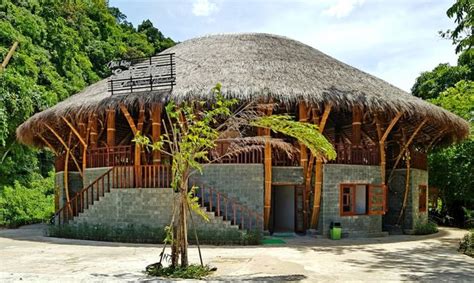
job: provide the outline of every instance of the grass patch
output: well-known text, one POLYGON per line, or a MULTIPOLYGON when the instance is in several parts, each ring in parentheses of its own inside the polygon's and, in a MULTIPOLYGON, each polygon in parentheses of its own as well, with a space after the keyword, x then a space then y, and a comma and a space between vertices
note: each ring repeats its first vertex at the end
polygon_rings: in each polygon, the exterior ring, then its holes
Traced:
POLYGON ((474 230, 472 230, 464 236, 462 240, 461 238, 460 245, 458 251, 463 253, 469 256, 474 257, 474 230))
POLYGON ((283 240, 279 238, 269 237, 265 237, 262 242, 264 246, 265 245, 281 244, 285 244, 286 242, 283 240))
MULTIPOLYGON (((89 240, 102 241, 132 243, 140 243, 159 244, 163 243, 165 236, 164 228, 160 227, 151 227, 143 225, 129 225, 122 227, 118 227, 107 225, 96 225, 81 224, 77 225, 62 225, 64 226, 49 225, 46 235, 54 237, 89 240)), ((261 231, 251 231, 247 232, 231 229, 226 230, 197 230, 198 238, 200 244, 215 245, 261 245, 263 237, 261 231)), ((188 240, 190 244, 196 244, 194 233, 191 229, 188 234, 188 240)))
POLYGON ((432 221, 425 219, 420 219, 415 223, 414 230, 414 234, 417 235, 426 235, 433 234, 438 232, 438 227, 436 223, 432 221))
POLYGON ((190 265, 186 267, 162 267, 158 264, 153 264, 146 267, 146 272, 149 276, 171 278, 194 279, 202 279, 210 275, 216 269, 210 267, 207 265, 203 266, 199 265, 190 265))

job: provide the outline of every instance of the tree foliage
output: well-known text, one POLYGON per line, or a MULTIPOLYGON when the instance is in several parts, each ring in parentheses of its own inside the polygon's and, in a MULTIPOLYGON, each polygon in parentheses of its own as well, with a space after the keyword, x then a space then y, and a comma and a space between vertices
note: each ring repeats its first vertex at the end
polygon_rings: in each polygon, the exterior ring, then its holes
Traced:
MULTIPOLYGON (((212 90, 214 97, 212 101, 199 101, 185 102, 178 105, 171 101, 165 107, 166 118, 163 124, 164 133, 160 136, 160 140, 152 143, 149 138, 139 133, 133 140, 138 144, 167 155, 172 159, 172 179, 171 186, 177 194, 173 205, 173 214, 171 225, 166 228, 165 244, 170 244, 172 248, 171 261, 171 268, 177 268, 179 259, 181 257, 181 267, 188 267, 188 240, 187 215, 191 210, 205 218, 207 217, 201 210, 195 193, 196 187, 189 188, 189 179, 192 174, 202 173, 202 167, 214 161, 209 158, 209 152, 214 149, 219 140, 224 140, 230 144, 226 152, 219 157, 245 152, 249 147, 249 143, 262 141, 253 137, 244 137, 243 133, 247 127, 260 127, 269 129, 295 138, 306 145, 314 155, 331 160, 336 157, 336 153, 330 142, 321 134, 316 126, 309 123, 295 122, 288 116, 264 116, 254 104, 244 104, 234 112, 230 111, 237 106, 238 100, 224 98, 221 92, 221 85, 217 84, 212 90), (229 137, 228 132, 232 132, 234 137, 229 137)), ((153 265, 161 270, 161 261, 153 265)), ((264 146, 260 143, 256 146, 263 150, 264 146)), ((274 107, 270 103, 268 107, 274 107)))
POLYGON ((440 93, 453 86, 458 82, 462 80, 474 80, 474 71, 473 51, 469 50, 461 54, 458 60, 458 66, 452 66, 446 63, 440 64, 431 71, 423 72, 417 79, 411 90, 413 95, 425 99, 432 99, 437 97, 440 93))
POLYGON ((474 2, 471 0, 456 0, 456 2, 448 9, 446 13, 449 18, 453 18, 457 26, 452 30, 448 30, 440 33, 444 38, 451 39, 454 45, 456 45, 456 53, 459 53, 474 46, 474 2))
POLYGON ((474 163, 472 157, 474 153, 474 138, 472 132, 474 121, 474 52, 473 48, 474 10, 474 2, 470 0, 457 0, 447 11, 448 17, 454 18, 457 25, 454 30, 449 30, 440 34, 444 37, 451 39, 456 47, 456 52, 460 54, 456 67, 448 64, 441 64, 432 70, 421 74, 412 88, 413 95, 423 98, 454 113, 470 122, 471 126, 471 134, 468 140, 445 148, 436 148, 429 155, 430 186, 439 188, 443 202, 443 212, 455 217, 457 224, 462 225, 465 215, 462 208, 474 208, 474 193, 472 189, 474 185, 474 163))
POLYGON ((31 187, 31 182, 39 177, 38 172, 47 177, 47 173, 52 167, 52 157, 50 153, 25 147, 16 142, 15 131, 18 126, 33 114, 48 108, 109 74, 106 65, 111 59, 152 55, 174 44, 170 38, 166 38, 150 21, 145 21, 137 30, 117 8, 109 7, 106 0, 63 1, 45 0, 1 0, 0 5, 0 58, 4 58, 14 42, 18 41, 19 45, 5 70, 0 70, 0 192, 4 186, 15 189, 24 186, 31 187), (15 180, 20 183, 14 185, 15 180))

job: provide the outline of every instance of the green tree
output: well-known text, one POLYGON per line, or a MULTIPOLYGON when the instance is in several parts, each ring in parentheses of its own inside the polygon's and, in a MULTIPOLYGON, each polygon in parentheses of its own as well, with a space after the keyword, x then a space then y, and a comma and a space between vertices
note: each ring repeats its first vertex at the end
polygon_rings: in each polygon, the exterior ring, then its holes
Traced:
POLYGON ((454 18, 454 22, 458 25, 452 30, 448 30, 440 33, 444 38, 451 39, 454 45, 456 45, 456 53, 459 53, 474 46, 474 2, 471 0, 457 0, 447 11, 447 16, 450 18, 454 18))
POLYGON ((316 125, 294 121, 288 116, 261 116, 252 104, 239 107, 237 111, 233 113, 229 110, 239 102, 235 99, 225 99, 221 93, 221 87, 219 83, 213 90, 215 97, 215 102, 196 101, 177 105, 173 102, 169 102, 165 108, 167 118, 164 123, 165 133, 161 136, 161 140, 152 144, 147 137, 137 135, 134 140, 139 144, 150 147, 172 158, 172 181, 171 186, 177 194, 174 204, 172 222, 167 229, 166 243, 172 244, 171 266, 176 268, 181 257, 181 267, 188 267, 187 218, 187 212, 192 210, 205 218, 193 193, 197 188, 189 189, 188 181, 191 175, 202 171, 203 167, 212 162, 208 157, 209 151, 213 149, 220 137, 228 137, 228 132, 239 133, 236 138, 225 138, 226 141, 231 143, 229 151, 224 154, 225 156, 237 154, 247 150, 250 142, 263 144, 261 137, 251 137, 245 138, 241 133, 245 128, 251 126, 267 128, 294 138, 306 145, 313 155, 331 159, 336 157, 335 151, 331 144, 319 131, 316 125))
MULTIPOLYGON (((6 69, 0 72, 0 193, 5 186, 14 191, 20 187, 33 188, 33 181, 39 178, 38 172, 47 177, 47 170, 53 166, 50 152, 32 149, 16 143, 15 129, 34 113, 44 110, 95 82, 109 75, 109 71, 106 67, 107 62, 116 58, 145 56, 152 55, 160 48, 165 48, 175 44, 172 40, 163 36, 149 41, 146 32, 140 32, 127 21, 125 16, 119 9, 108 6, 107 0, 66 1, 36 0, 21 1, 14 0, 1 0, 0 5, 0 58, 4 58, 14 41, 19 41, 19 46, 6 69)), ((150 22, 149 31, 153 28, 150 22)))

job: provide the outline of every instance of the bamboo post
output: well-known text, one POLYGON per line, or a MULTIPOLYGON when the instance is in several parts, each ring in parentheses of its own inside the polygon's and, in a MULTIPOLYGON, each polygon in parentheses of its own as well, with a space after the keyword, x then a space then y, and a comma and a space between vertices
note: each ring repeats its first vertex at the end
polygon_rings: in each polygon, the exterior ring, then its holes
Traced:
POLYGON ((98 135, 98 117, 96 113, 93 113, 91 117, 90 118, 90 146, 91 148, 95 148, 97 147, 98 135))
MULTIPOLYGON (((322 167, 323 162, 322 158, 318 156, 316 159, 316 166, 314 195, 313 204, 313 208, 311 216, 311 229, 317 229, 319 218, 320 210, 320 206, 322 191, 322 180, 323 176, 322 171, 322 167)), ((331 111, 332 105, 326 103, 324 112, 322 116, 321 121, 319 126, 319 130, 321 134, 323 133, 328 119, 331 111)))
MULTIPOLYGON (((160 140, 161 130, 161 113, 162 105, 157 103, 152 105, 151 113, 152 121, 152 138, 153 142, 157 142, 160 140)), ((161 164, 161 156, 160 151, 157 150, 153 151, 153 164, 161 164)))
POLYGON ((352 116, 352 145, 357 146, 359 146, 361 141, 361 133, 362 114, 362 110, 359 106, 355 106, 353 107, 352 116))
MULTIPOLYGON (((269 224, 271 209, 272 180, 272 159, 271 136, 270 129, 266 128, 260 129, 260 127, 257 131, 259 135, 265 136, 264 162, 264 224, 264 229, 267 230, 269 229, 269 224)), ((272 104, 267 104, 265 105, 259 105, 259 111, 264 115, 271 115, 273 109, 272 104)))
MULTIPOLYGON (((300 141, 299 145, 300 149, 300 165, 303 169, 303 175, 305 179, 305 192, 306 190, 306 184, 309 184, 311 179, 311 175, 309 171, 308 151, 306 146, 302 143, 300 141)), ((303 122, 304 123, 308 121, 308 108, 305 102, 300 102, 298 106, 299 118, 299 122, 303 122)), ((303 200, 303 222, 304 228, 305 230, 307 226, 306 222, 307 218, 306 200, 303 200)))
POLYGON ((398 112, 397 114, 392 120, 387 128, 383 134, 382 135, 381 122, 376 114, 376 116, 375 116, 378 138, 379 136, 380 161, 381 177, 381 184, 384 185, 386 184, 386 162, 385 145, 385 141, 387 138, 390 132, 401 117, 403 114, 402 112, 398 112))
POLYGON ((5 69, 14 53, 19 43, 17 42, 19 41, 15 41, 11 48, 7 54, 7 55, 1 65, 0 71, 3 71, 5 69))
POLYGON ((115 136, 116 132, 115 119, 115 111, 113 108, 109 108, 107 112, 107 145, 110 147, 114 147, 115 145, 115 136))

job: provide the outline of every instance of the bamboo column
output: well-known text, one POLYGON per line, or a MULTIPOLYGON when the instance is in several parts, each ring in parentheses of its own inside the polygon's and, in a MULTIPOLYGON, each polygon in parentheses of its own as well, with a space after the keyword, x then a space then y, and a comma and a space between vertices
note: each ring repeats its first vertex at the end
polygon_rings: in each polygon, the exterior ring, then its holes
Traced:
MULTIPOLYGON (((320 206, 322 191, 322 180, 323 176, 322 171, 322 166, 323 162, 322 158, 318 156, 316 159, 316 166, 314 195, 313 204, 313 208, 311 218, 311 229, 317 229, 319 218, 320 210, 320 206)), ((323 133, 328 119, 331 111, 332 105, 326 103, 324 112, 322 116, 321 121, 319 125, 319 130, 321 134, 323 133)))
POLYGON ((352 145, 356 146, 360 146, 361 140, 361 133, 362 114, 362 110, 359 106, 355 106, 353 107, 352 118, 352 145))
POLYGON ((87 139, 86 137, 87 133, 86 124, 81 120, 78 124, 79 131, 79 135, 80 135, 83 141, 85 141, 85 145, 81 148, 80 147, 80 152, 82 155, 82 171, 85 172, 85 170, 87 167, 87 147, 88 147, 87 143, 87 139))
POLYGON ((90 146, 91 148, 95 148, 97 147, 98 137, 98 117, 96 113, 93 113, 91 117, 90 118, 90 146))
MULTIPOLYGON (((152 138, 153 142, 157 142, 160 140, 161 130, 161 115, 162 105, 157 103, 152 105, 151 111, 152 127, 152 138)), ((161 164, 161 154, 160 152, 156 150, 157 151, 153 151, 153 164, 161 164)))
MULTIPOLYGON (((307 188, 310 183, 311 179, 311 175, 309 171, 309 167, 308 152, 307 148, 304 144, 300 142, 299 144, 300 150, 300 165, 303 169, 303 176, 305 179, 305 188, 303 192, 303 225, 305 230, 307 226, 307 220, 308 216, 307 215, 309 200, 307 201, 308 190, 307 188)), ((308 122, 308 108, 305 102, 300 102, 298 105, 298 116, 300 122, 308 122)))
POLYGON ((384 185, 386 184, 386 161, 385 146, 385 142, 389 134, 397 122, 401 117, 403 113, 402 112, 398 112, 397 114, 392 120, 387 128, 383 133, 382 135, 381 121, 380 121, 378 116, 376 114, 375 117, 376 125, 377 129, 377 133, 379 138, 380 160, 381 178, 381 184, 384 185))
POLYGON ((107 111, 107 146, 110 147, 114 147, 116 143, 115 137, 116 133, 115 118, 115 110, 112 108, 107 111))
MULTIPOLYGON (((264 216, 264 229, 267 230, 269 229, 269 223, 271 208, 272 182, 272 157, 271 138, 271 134, 270 129, 266 128, 261 129, 257 129, 258 135, 265 137, 264 162, 264 216)), ((260 112, 264 115, 272 115, 273 105, 271 104, 266 104, 264 105, 260 105, 259 108, 260 112)))

